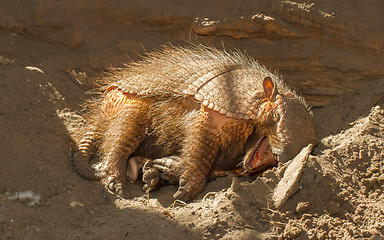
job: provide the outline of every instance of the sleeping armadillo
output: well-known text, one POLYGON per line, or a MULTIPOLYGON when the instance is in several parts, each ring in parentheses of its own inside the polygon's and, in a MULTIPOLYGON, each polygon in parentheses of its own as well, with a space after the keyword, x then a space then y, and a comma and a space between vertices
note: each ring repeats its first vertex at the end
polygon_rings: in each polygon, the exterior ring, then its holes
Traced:
POLYGON ((129 197, 128 181, 138 179, 141 167, 143 171, 142 177, 145 184, 144 188, 149 191, 156 187, 160 178, 179 185, 178 191, 174 194, 175 198, 187 201, 193 199, 204 189, 209 178, 217 172, 238 169, 244 173, 254 173, 278 162, 284 162, 294 157, 303 147, 316 142, 316 133, 312 118, 303 100, 285 86, 280 78, 272 74, 255 60, 239 52, 229 52, 199 45, 188 47, 165 47, 160 51, 150 53, 141 61, 132 63, 121 69, 115 69, 102 80, 104 84, 102 97, 97 98, 89 103, 90 111, 85 115, 86 123, 81 131, 81 139, 77 143, 77 150, 74 157, 75 168, 82 177, 92 180, 102 179, 108 187, 122 197, 129 197), (95 166, 90 164, 90 158, 97 153, 100 160, 95 166))

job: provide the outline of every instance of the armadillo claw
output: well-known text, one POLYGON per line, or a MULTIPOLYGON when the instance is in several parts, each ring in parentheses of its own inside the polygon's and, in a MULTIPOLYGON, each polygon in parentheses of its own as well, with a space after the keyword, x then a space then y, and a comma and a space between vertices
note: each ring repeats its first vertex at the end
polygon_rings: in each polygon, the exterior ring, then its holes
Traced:
POLYGON ((179 187, 178 191, 173 195, 174 198, 180 200, 187 201, 190 199, 184 199, 186 196, 188 192, 188 190, 184 187, 179 187))
POLYGON ((178 191, 172 196, 176 199, 177 199, 181 200, 186 201, 190 200, 189 196, 189 192, 191 192, 191 188, 190 184, 188 184, 183 176, 180 180, 179 182, 179 186, 178 191))
POLYGON ((121 178, 114 176, 110 176, 106 179, 107 183, 108 184, 106 184, 111 191, 114 192, 118 195, 123 198, 127 198, 132 197, 129 195, 131 195, 128 187, 128 183, 126 179, 121 178))
POLYGON ((142 170, 143 174, 142 180, 144 183, 143 189, 145 192, 149 192, 156 188, 159 184, 160 178, 159 173, 157 169, 153 168, 152 163, 152 161, 148 160, 144 165, 142 170))

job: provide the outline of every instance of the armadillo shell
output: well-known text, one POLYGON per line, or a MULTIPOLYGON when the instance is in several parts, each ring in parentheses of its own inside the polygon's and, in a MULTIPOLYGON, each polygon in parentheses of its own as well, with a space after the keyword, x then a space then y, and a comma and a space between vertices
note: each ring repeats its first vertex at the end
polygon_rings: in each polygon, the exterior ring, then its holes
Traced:
POLYGON ((262 82, 265 76, 271 76, 279 85, 280 81, 256 61, 243 54, 236 52, 227 52, 208 47, 197 46, 188 48, 172 47, 167 47, 162 51, 149 54, 143 61, 129 65, 127 68, 115 70, 114 74, 109 77, 108 81, 123 91, 127 93, 139 95, 145 97, 172 95, 187 96, 192 96, 204 106, 228 117, 240 119, 246 119, 253 118, 257 113, 257 109, 260 102, 264 97, 262 82))

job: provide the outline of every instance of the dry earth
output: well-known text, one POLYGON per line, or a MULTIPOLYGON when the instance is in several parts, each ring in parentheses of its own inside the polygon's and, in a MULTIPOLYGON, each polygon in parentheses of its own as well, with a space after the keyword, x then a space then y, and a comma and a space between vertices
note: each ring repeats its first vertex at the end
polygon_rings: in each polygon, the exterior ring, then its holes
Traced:
POLYGON ((197 1, 197 5, 172 2, 161 4, 148 1, 136 5, 116 1, 108 7, 102 0, 89 4, 89 0, 60 2, 50 1, 0 1, 0 57, 0 239, 263 239, 384 239, 384 120, 383 21, 381 1, 350 1, 347 8, 342 2, 326 1, 297 3, 288 1, 257 1, 251 4, 246 1, 225 1, 219 8, 211 1, 197 1), (71 160, 74 146, 71 134, 80 122, 81 103, 86 99, 95 79, 109 66, 118 66, 148 49, 153 49, 169 41, 176 44, 182 42, 180 38, 220 45, 223 40, 227 48, 235 47, 243 49, 269 67, 278 70, 311 104, 320 141, 309 158, 299 183, 298 191, 278 209, 272 200, 273 191, 283 176, 288 164, 280 165, 257 176, 237 178, 230 176, 210 182, 204 192, 192 203, 173 202, 172 196, 177 186, 165 186, 146 197, 141 190, 142 183, 131 183, 136 197, 128 200, 119 198, 105 190, 101 183, 86 181, 73 172, 71 160), (266 16, 273 16, 271 23, 266 16))

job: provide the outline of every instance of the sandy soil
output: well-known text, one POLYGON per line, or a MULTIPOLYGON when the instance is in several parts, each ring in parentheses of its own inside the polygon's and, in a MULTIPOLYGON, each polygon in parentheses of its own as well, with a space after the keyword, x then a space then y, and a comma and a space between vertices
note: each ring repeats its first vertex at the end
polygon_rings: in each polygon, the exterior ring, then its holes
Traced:
MULTIPOLYGON (((80 122, 81 102, 90 97, 86 92, 108 64, 126 61, 127 55, 110 51, 95 54, 86 48, 77 47, 75 38, 72 46, 10 31, 0 31, 0 166, 0 239, 227 239, 384 239, 384 162, 384 79, 377 76, 359 87, 363 90, 347 92, 324 107, 312 109, 320 141, 309 158, 299 184, 299 189, 281 208, 274 207, 271 197, 287 166, 280 165, 257 176, 239 178, 230 176, 210 182, 204 192, 192 203, 174 202, 171 196, 176 190, 176 186, 165 186, 147 196, 141 191, 142 183, 131 183, 135 197, 129 200, 119 198, 105 190, 101 183, 84 180, 74 172, 72 165, 73 143, 71 134, 80 122)), ((129 41, 123 48, 140 48, 139 44, 129 41)))

